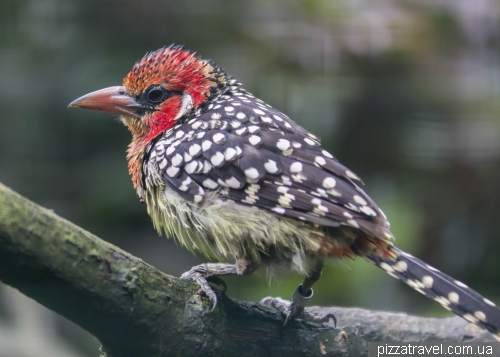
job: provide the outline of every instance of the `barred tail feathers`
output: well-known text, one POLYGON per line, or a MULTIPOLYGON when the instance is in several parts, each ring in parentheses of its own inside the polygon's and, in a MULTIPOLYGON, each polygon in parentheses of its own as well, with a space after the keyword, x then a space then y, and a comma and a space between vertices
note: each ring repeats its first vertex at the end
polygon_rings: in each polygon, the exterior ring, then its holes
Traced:
POLYGON ((485 298, 461 282, 454 279, 411 255, 393 247, 390 251, 395 254, 390 258, 369 256, 368 260, 387 272, 390 275, 401 280, 414 289, 429 298, 439 303, 445 308, 468 321, 489 331, 494 335, 495 339, 500 340, 500 309, 491 301, 485 298))

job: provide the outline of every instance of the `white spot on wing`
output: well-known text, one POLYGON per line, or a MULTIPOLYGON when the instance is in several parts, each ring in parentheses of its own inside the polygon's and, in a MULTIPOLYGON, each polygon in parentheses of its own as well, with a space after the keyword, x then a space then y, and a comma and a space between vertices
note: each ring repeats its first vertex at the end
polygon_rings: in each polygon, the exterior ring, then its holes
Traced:
POLYGON ((229 160, 233 159, 236 154, 236 150, 234 148, 228 147, 225 151, 224 156, 226 161, 231 161, 229 160))
POLYGON ((325 159, 322 157, 318 156, 316 157, 315 158, 315 163, 316 163, 321 166, 325 165, 326 163, 325 159))
POLYGON ((355 180, 359 180, 359 177, 352 172, 353 171, 347 170, 345 171, 347 172, 345 172, 348 177, 355 180))
POLYGON ((222 142, 225 138, 225 135, 221 133, 217 133, 213 135, 213 138, 212 136, 214 142, 218 144, 222 142))
POLYGON ((258 179, 259 175, 259 173, 257 169, 253 168, 249 168, 245 170, 244 169, 244 173, 248 178, 253 179, 258 179))
POLYGON ((352 226, 356 228, 359 228, 359 225, 355 220, 351 219, 346 221, 348 222, 347 223, 352 226))
POLYGON ((260 127, 256 125, 252 125, 248 127, 248 131, 252 134, 260 130, 260 127))
POLYGON ((277 166, 277 163, 273 160, 269 159, 264 165, 264 167, 268 173, 273 174, 277 173, 279 170, 277 166))
POLYGON ((195 171, 198 167, 198 163, 197 161, 193 161, 185 165, 185 171, 189 174, 191 174, 195 172, 195 171))
POLYGON ((332 154, 331 154, 327 151, 326 150, 322 150, 322 154, 326 157, 332 159, 334 158, 332 154))
POLYGON ((169 146, 166 151, 166 155, 169 156, 173 153, 174 153, 176 148, 173 146, 169 146))
POLYGON ((358 195, 354 195, 353 198, 355 202, 361 205, 367 205, 367 204, 366 200, 362 198, 362 197, 358 195))
POLYGON ((193 199, 195 203, 201 202, 203 198, 203 196, 201 195, 195 195, 193 199))
POLYGON ((283 151, 289 149, 290 145, 290 141, 282 138, 278 140, 277 145, 276 143, 277 148, 283 151))
POLYGON ((202 183, 203 186, 210 189, 215 189, 219 186, 218 185, 216 182, 209 178, 206 178, 202 183))
POLYGON ((286 212, 284 208, 280 207, 275 207, 271 209, 273 211, 280 214, 284 214, 286 212))
POLYGON ((173 167, 174 166, 178 166, 182 164, 183 160, 182 156, 178 153, 176 153, 171 159, 173 167))
POLYGON ((185 135, 184 131, 180 130, 179 129, 176 133, 176 138, 178 138, 178 139, 184 136, 185 135))
POLYGON ((301 172, 302 170, 302 163, 298 162, 295 162, 291 164, 290 168, 290 172, 294 173, 301 172))
POLYGON ((209 161, 205 160, 203 166, 203 172, 204 174, 208 174, 212 168, 213 167, 211 163, 209 161))
POLYGON ((261 138, 259 136, 253 135, 248 138, 248 139, 250 143, 250 144, 255 145, 256 145, 261 142, 261 138))
POLYGON ((326 177, 323 181, 322 183, 323 187, 327 189, 331 189, 331 188, 335 187, 336 183, 335 179, 332 177, 326 177))
POLYGON ((189 153, 191 156, 195 156, 200 152, 201 148, 201 146, 197 144, 192 144, 189 149, 189 153))
POLYGON ((170 177, 174 177, 179 173, 180 169, 178 167, 170 166, 166 171, 167 175, 170 177))
POLYGON ((495 303, 492 302, 492 301, 485 298, 483 298, 483 301, 487 304, 491 306, 496 306, 495 303))
POLYGON ((218 152, 216 152, 210 159, 211 163, 215 166, 217 166, 221 165, 224 159, 224 155, 222 153, 218 152))
POLYGON ((226 184, 231 188, 237 189, 240 188, 241 184, 235 177, 231 177, 230 179, 225 180, 226 184))
POLYGON ((369 216, 375 216, 377 215, 375 211, 368 206, 361 206, 359 210, 369 216))
POLYGON ((184 160, 186 163, 191 161, 192 160, 192 156, 191 155, 190 156, 188 152, 184 152, 184 160))
POLYGON ((202 145, 202 149, 204 152, 210 149, 212 145, 212 142, 210 140, 206 140, 204 141, 203 141, 202 145))
POLYGON ((308 138, 304 138, 304 142, 307 143, 307 144, 313 146, 317 144, 312 140, 308 138))
POLYGON ((236 134, 240 135, 240 136, 245 134, 247 130, 247 128, 246 127, 242 127, 242 128, 235 131, 236 133, 236 134))

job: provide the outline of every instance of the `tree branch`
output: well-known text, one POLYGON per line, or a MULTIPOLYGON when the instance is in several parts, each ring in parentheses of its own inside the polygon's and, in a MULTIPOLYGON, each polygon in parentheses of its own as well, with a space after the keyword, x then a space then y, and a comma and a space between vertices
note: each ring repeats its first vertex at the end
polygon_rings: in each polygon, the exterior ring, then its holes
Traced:
POLYGON ((51 211, 35 204, 0 184, 0 279, 42 304, 81 326, 100 340, 107 357, 136 356, 258 356, 281 356, 286 355, 303 356, 320 355, 335 356, 343 354, 365 356, 368 341, 494 341, 490 335, 458 318, 439 319, 414 317, 401 314, 341 308, 310 308, 319 314, 335 313, 340 325, 335 329, 332 324, 317 325, 295 320, 283 328, 283 315, 254 303, 234 301, 219 291, 219 306, 211 313, 208 298, 199 295, 196 285, 163 273, 139 259, 102 240, 56 215, 51 211))

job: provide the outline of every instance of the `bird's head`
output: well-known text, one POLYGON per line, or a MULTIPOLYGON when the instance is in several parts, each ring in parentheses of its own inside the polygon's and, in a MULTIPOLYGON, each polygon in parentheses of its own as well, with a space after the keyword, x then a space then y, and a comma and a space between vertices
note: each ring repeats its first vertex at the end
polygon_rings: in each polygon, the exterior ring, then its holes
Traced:
POLYGON ((146 54, 141 60, 137 62, 123 80, 123 85, 106 88, 85 95, 70 103, 69 107, 77 107, 102 111, 121 115, 122 121, 132 132, 134 140, 148 143, 159 134, 173 126, 176 122, 194 111, 202 104, 219 93, 226 84, 227 77, 222 69, 209 60, 198 58, 195 53, 180 46, 173 45, 146 54))
POLYGON ((228 78, 222 69, 210 60, 205 60, 197 57, 195 53, 180 46, 172 45, 147 54, 137 62, 123 80, 123 85, 106 88, 87 94, 70 103, 68 107, 76 107, 103 111, 120 115, 123 122, 132 132, 133 139, 128 149, 129 172, 133 175, 134 186, 139 187, 140 156, 148 144, 156 137, 173 126, 204 103, 218 95, 225 86, 228 78))

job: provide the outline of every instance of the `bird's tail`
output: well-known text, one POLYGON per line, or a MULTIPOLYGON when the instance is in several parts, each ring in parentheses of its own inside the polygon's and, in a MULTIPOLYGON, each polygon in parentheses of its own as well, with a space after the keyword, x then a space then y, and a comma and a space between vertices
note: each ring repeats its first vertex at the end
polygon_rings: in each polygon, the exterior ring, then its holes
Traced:
POLYGON ((500 340, 500 309, 492 302, 479 294, 461 282, 456 280, 409 254, 402 251, 395 247, 391 247, 391 258, 386 256, 382 257, 368 256, 368 260, 387 272, 390 275, 401 280, 414 289, 429 298, 439 303, 445 308, 468 321, 489 331, 494 335, 495 339, 500 340))

